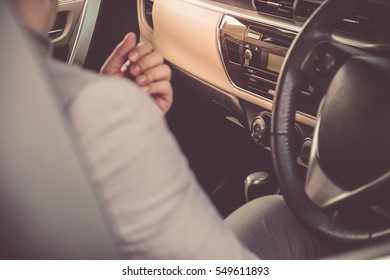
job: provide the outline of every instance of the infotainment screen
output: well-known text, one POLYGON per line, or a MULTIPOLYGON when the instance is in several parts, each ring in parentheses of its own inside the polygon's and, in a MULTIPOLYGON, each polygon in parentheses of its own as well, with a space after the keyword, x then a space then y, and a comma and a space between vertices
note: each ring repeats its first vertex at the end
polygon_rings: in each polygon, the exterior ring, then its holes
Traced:
POLYGON ((273 71, 274 72, 279 73, 284 59, 282 56, 277 55, 270 53, 268 55, 268 59, 267 68, 269 71, 273 71))

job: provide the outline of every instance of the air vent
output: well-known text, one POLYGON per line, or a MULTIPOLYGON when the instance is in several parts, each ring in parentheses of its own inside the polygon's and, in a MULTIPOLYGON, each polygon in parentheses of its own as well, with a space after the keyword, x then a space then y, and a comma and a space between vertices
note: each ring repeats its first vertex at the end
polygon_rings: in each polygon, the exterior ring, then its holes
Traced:
POLYGON ((232 40, 230 39, 226 39, 226 43, 229 60, 230 62, 234 62, 235 63, 240 64, 240 43, 232 40))
POLYGON ((152 9, 153 11, 154 0, 144 0, 144 8, 145 16, 146 20, 150 27, 154 28, 153 24, 152 9))
POLYGON ((383 34, 384 30, 389 26, 389 22, 390 6, 373 3, 367 3, 352 15, 345 18, 340 22, 339 22, 334 30, 344 33, 352 35, 356 37, 374 40, 383 34))
MULTIPOLYGON (((375 40, 387 33, 386 29, 390 23, 389 15, 390 13, 390 4, 383 2, 374 0, 367 3, 358 10, 349 16, 346 17, 336 24, 335 31, 344 34, 352 35, 355 38, 375 40)), ((319 6, 319 2, 314 2, 307 0, 302 0, 297 2, 295 13, 295 20, 301 22, 305 22, 319 6)))
POLYGON ((253 0, 253 3, 259 13, 261 13, 273 15, 289 19, 293 19, 293 8, 295 0, 273 0, 269 1, 263 0, 253 0))

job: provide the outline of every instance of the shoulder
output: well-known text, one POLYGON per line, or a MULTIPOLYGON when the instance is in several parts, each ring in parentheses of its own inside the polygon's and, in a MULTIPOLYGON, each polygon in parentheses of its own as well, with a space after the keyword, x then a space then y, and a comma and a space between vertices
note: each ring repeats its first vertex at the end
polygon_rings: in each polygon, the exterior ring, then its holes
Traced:
POLYGON ((71 66, 61 62, 50 59, 48 62, 48 66, 52 74, 52 78, 59 92, 59 97, 63 104, 66 110, 74 106, 85 107, 85 111, 108 111, 112 112, 113 109, 118 110, 121 108, 129 113, 137 111, 142 107, 149 107, 148 111, 161 116, 160 112, 146 93, 142 92, 135 84, 128 80, 115 77, 102 76, 97 73, 83 69, 77 66, 71 66))
POLYGON ((79 128, 80 134, 86 134, 91 136, 91 142, 98 135, 108 134, 112 137, 122 138, 133 137, 142 131, 145 132, 157 125, 162 126, 164 117, 162 113, 147 94, 143 92, 134 84, 126 79, 111 77, 97 76, 97 78, 90 80, 78 89, 74 97, 66 102, 65 112, 69 117, 73 125, 79 128))
POLYGON ((53 83, 59 91, 59 97, 65 104, 72 100, 79 91, 83 87, 88 84, 96 81, 100 79, 99 75, 91 71, 85 70, 77 66, 72 66, 62 62, 57 61, 50 57, 45 61, 48 69, 49 69, 53 83))
POLYGON ((161 117, 162 113, 158 109, 147 94, 143 92, 133 83, 120 78, 110 77, 99 77, 99 78, 85 84, 80 88, 77 94, 68 105, 71 107, 86 107, 85 110, 92 111, 99 115, 108 112, 119 114, 120 113, 128 117, 138 115, 143 115, 142 113, 145 109, 149 114, 161 117))

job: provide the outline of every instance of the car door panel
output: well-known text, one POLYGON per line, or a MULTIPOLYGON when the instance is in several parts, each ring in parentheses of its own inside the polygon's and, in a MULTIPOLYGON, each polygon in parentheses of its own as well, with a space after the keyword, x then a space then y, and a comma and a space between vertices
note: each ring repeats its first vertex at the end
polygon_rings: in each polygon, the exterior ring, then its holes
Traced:
POLYGON ((58 6, 57 13, 57 17, 54 25, 49 33, 51 39, 54 47, 54 56, 59 59, 64 61, 68 60, 73 46, 75 41, 75 36, 74 36, 76 28, 80 25, 80 19, 86 0, 75 0, 73 1, 60 1, 58 6))

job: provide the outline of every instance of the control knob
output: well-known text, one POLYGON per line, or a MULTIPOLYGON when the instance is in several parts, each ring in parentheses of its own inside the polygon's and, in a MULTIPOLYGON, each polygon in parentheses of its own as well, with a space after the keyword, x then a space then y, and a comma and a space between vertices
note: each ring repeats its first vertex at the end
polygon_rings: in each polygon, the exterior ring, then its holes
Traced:
POLYGON ((256 143, 268 146, 270 141, 269 129, 270 127, 271 117, 270 113, 266 112, 262 112, 262 113, 258 115, 252 123, 251 130, 251 135, 253 139, 256 143))
POLYGON ((251 50, 250 49, 246 49, 244 53, 245 65, 249 65, 250 62, 253 56, 253 54, 251 50))
POLYGON ((309 138, 305 138, 301 147, 300 156, 301 159, 304 164, 307 165, 309 164, 311 149, 313 141, 312 139, 308 137, 309 138))
POLYGON ((244 54, 245 59, 247 60, 251 60, 253 56, 253 54, 251 50, 250 49, 246 49, 245 53, 244 54))

